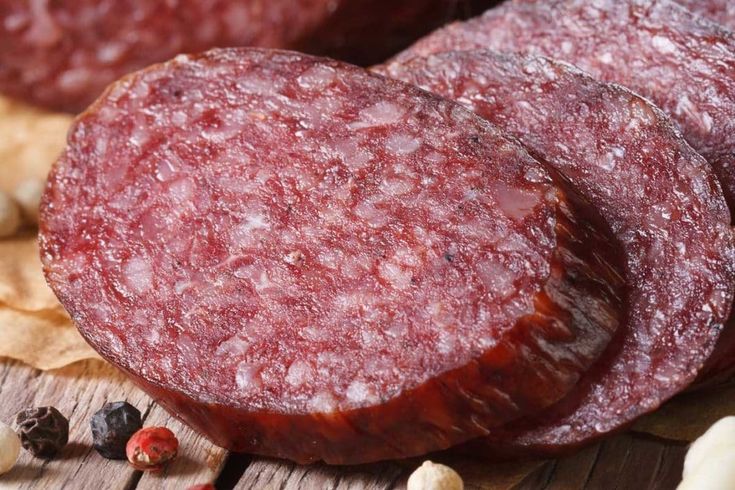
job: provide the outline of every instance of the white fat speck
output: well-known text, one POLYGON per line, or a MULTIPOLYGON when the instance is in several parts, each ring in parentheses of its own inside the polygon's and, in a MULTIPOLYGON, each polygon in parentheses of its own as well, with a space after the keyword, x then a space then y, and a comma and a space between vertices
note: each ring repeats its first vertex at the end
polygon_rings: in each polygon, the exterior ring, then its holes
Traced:
POLYGON ((614 170, 617 164, 618 158, 614 149, 605 153, 602 158, 598 163, 600 168, 606 171, 610 171, 614 170))
POLYGON ((397 155, 407 155, 416 151, 421 147, 421 140, 408 134, 395 134, 388 137, 385 144, 387 150, 397 155))
POLYGON ((354 209, 354 213, 359 217, 366 221, 370 226, 378 228, 384 226, 388 223, 389 219, 388 215, 384 212, 368 202, 360 202, 354 209))
POLYGON ((247 217, 244 222, 240 226, 240 231, 244 233, 247 232, 258 229, 269 229, 270 226, 267 219, 265 215, 261 214, 254 214, 247 217))
POLYGON ((238 364, 235 377, 236 384, 239 389, 245 392, 249 392, 257 390, 262 387, 262 379, 260 373, 261 367, 250 363, 246 361, 244 361, 238 364))
POLYGON ((561 47, 563 53, 568 54, 572 52, 573 48, 573 44, 569 41, 568 40, 562 42, 561 47))
POLYGON ((220 344, 215 351, 215 355, 226 358, 242 356, 246 354, 251 344, 249 341, 236 335, 220 344))
POLYGON ((191 284, 191 282, 187 280, 180 280, 182 281, 177 281, 174 285, 174 290, 177 295, 179 295, 183 293, 191 284))
POLYGON ((105 64, 113 63, 122 57, 126 50, 126 45, 123 43, 105 43, 97 49, 96 56, 100 63, 105 64))
POLYGON ((414 187, 411 182, 404 179, 396 178, 386 178, 380 185, 380 191, 389 196, 401 196, 414 191, 414 187))
POLYGON ((242 222, 234 227, 230 235, 230 240, 233 245, 240 247, 254 247, 258 245, 258 239, 259 235, 256 230, 269 229, 269 224, 265 216, 261 214, 254 214, 249 216, 242 222))
POLYGON ((405 111, 399 105, 386 101, 381 101, 372 106, 360 111, 359 120, 347 125, 351 129, 359 129, 394 124, 400 121, 405 111))
POLYGON ((677 52, 678 48, 676 46, 671 40, 663 36, 657 35, 652 38, 652 44, 654 48, 658 51, 663 54, 669 54, 677 52))
POLYGON ((413 250, 409 248, 401 247, 395 251, 393 258, 395 262, 408 266, 418 266, 421 262, 420 258, 413 250))
POLYGON ((286 382, 295 387, 300 386, 314 378, 314 370, 308 362, 297 360, 289 367, 285 378, 286 382))
POLYGON ((679 100, 676 105, 676 109, 674 111, 678 117, 684 114, 692 115, 696 114, 696 111, 694 105, 687 95, 685 94, 679 98, 679 100))
POLYGON ((334 82, 336 74, 335 70, 331 67, 317 65, 307 70, 298 77, 297 82, 302 88, 309 89, 324 89, 334 82))
POLYGON ((95 73, 91 70, 84 68, 75 68, 62 72, 57 78, 57 84, 59 88, 65 91, 74 92, 79 90, 79 88, 88 85, 89 81, 95 78, 95 73))
POLYGON ((154 346, 158 344, 160 340, 160 333, 158 329, 154 328, 149 328, 146 334, 145 335, 147 344, 153 346, 154 346))
POLYGON ((190 179, 186 178, 175 181, 171 184, 168 190, 168 194, 171 198, 173 202, 179 204, 184 203, 190 200, 193 193, 193 189, 194 185, 190 179))
POLYGON ((343 162, 349 169, 354 171, 363 168, 370 162, 371 156, 366 150, 360 148, 358 139, 344 139, 334 143, 334 149, 343 162))
POLYGON ((703 112, 701 116, 702 126, 705 131, 709 133, 711 132, 714 126, 714 122, 712 117, 710 116, 708 112, 703 112))
POLYGON ((355 403, 360 403, 369 402, 375 400, 375 394, 371 388, 364 382, 360 380, 355 380, 348 386, 346 393, 348 400, 355 403))
POLYGON ((319 262, 323 265, 331 269, 337 269, 338 265, 342 258, 342 252, 338 250, 328 249, 321 252, 318 257, 319 262))
POLYGON ((168 160, 162 160, 157 164, 156 173, 156 177, 158 181, 164 182, 172 179, 176 175, 178 170, 174 163, 168 160))
POLYGON ((123 270, 125 283, 135 294, 141 294, 151 288, 152 284, 152 271, 151 264, 145 259, 141 257, 133 257, 125 263, 123 270))
POLYGON ((395 320, 386 327, 385 333, 389 336, 395 339, 403 337, 408 333, 408 325, 404 322, 399 320, 395 320))
POLYGON ((273 285, 265 270, 258 269, 257 267, 251 266, 244 266, 239 268, 234 272, 234 276, 241 279, 248 279, 257 291, 261 291, 273 285))
POLYGON ((439 332, 436 344, 437 351, 442 354, 447 355, 455 351, 457 340, 455 336, 451 332, 444 329, 441 329, 439 332))
POLYGON ((280 90, 283 82, 270 78, 263 78, 255 76, 251 76, 240 80, 237 84, 238 89, 249 94, 268 95, 272 95, 280 90))
POLYGON ((476 266, 476 271, 479 278, 485 286, 488 293, 497 298, 504 298, 511 294, 514 290, 513 277, 513 273, 508 268, 498 261, 490 260, 479 262, 476 266))
POLYGON ((398 289, 405 289, 410 285, 412 276, 410 272, 403 270, 400 266, 390 262, 382 262, 379 267, 379 273, 382 278, 394 287, 398 289))
POLYGON ((451 310, 445 307, 445 305, 441 302, 433 302, 429 307, 429 314, 433 323, 440 327, 448 327, 456 322, 455 316, 451 310))
POLYGON ((309 407, 313 410, 319 413, 328 413, 333 412, 337 405, 337 402, 335 398, 330 392, 322 391, 311 398, 309 403, 309 407))
POLYGON ((607 64, 612 64, 614 60, 613 56, 609 51, 598 56, 598 60, 602 63, 607 64))
POLYGON ((537 193, 528 192, 501 185, 499 185, 495 188, 494 197, 497 204, 508 217, 515 220, 520 220, 532 212, 535 207, 541 200, 542 196, 537 193))
POLYGON ((183 111, 174 111, 171 117, 171 121, 176 125, 183 125, 187 123, 188 119, 188 118, 187 114, 183 111))
POLYGON ((98 138, 95 142, 95 152, 99 154, 100 155, 104 155, 106 151, 107 147, 107 139, 102 138, 98 138))

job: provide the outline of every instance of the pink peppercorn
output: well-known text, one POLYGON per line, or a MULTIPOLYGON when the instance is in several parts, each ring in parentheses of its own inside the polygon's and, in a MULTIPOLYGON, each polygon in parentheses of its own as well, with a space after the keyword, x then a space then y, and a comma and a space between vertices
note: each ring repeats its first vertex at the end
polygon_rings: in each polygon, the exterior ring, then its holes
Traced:
POLYGON ((157 471, 163 468, 164 465, 172 460, 176 457, 179 445, 179 442, 173 432, 166 428, 160 427, 151 427, 141 429, 134 434, 127 443, 126 450, 126 454, 129 462, 136 469, 140 470, 157 471))

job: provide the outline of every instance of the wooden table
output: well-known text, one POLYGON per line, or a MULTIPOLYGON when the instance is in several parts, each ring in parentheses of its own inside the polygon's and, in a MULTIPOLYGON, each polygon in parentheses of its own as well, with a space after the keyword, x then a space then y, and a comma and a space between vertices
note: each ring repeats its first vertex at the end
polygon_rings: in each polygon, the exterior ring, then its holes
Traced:
MULTIPOLYGON (((407 477, 422 461, 414 460, 345 468, 316 465, 303 467, 286 462, 227 453, 187 428, 164 411, 113 368, 99 361, 82 362, 50 373, 38 371, 12 361, 0 361, 0 420, 10 423, 17 412, 26 407, 53 405, 70 418, 70 443, 57 459, 49 461, 35 459, 24 450, 16 467, 9 473, 0 477, 0 488, 35 489, 108 489, 117 490, 171 489, 184 490, 190 485, 214 481, 219 489, 405 489, 407 477), (140 473, 123 462, 103 459, 91 447, 90 416, 105 403, 126 399, 143 411, 145 425, 166 425, 180 437, 181 456, 161 474, 140 473)), ((568 458, 553 461, 517 463, 530 470, 521 481, 512 477, 514 466, 498 466, 449 454, 432 455, 432 459, 447 463, 460 472, 468 489, 498 488, 533 489, 674 489, 679 482, 686 446, 681 443, 654 439, 649 436, 631 433, 620 435, 588 448, 568 458), (502 487, 498 483, 504 476, 507 481, 502 487)))

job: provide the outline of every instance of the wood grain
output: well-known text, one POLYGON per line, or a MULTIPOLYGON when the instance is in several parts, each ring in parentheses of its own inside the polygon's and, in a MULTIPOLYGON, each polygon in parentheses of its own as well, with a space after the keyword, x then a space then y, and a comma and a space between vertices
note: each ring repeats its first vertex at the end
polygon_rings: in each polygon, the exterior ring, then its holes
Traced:
POLYGON ((0 485, 8 488, 45 490, 98 488, 113 489, 155 488, 160 489, 184 489, 196 483, 214 480, 220 471, 225 452, 183 426, 154 404, 152 400, 115 369, 99 361, 84 361, 56 371, 43 373, 11 361, 0 363, 0 420, 10 423, 19 410, 33 406, 55 405, 70 421, 70 442, 59 457, 49 461, 39 460, 23 450, 18 464, 11 472, 0 477, 0 485), (102 458, 92 447, 92 437, 89 424, 92 415, 107 402, 126 400, 144 412, 144 425, 165 425, 173 429, 181 441, 181 457, 161 476, 146 474, 133 470, 125 461, 113 461, 102 458))
MULTIPOLYGON (((99 361, 85 361, 53 372, 40 372, 13 361, 0 361, 0 420, 10 423, 19 410, 32 406, 54 405, 70 418, 70 443, 58 458, 48 461, 39 460, 24 451, 17 466, 9 473, 0 477, 0 489, 54 489, 185 490, 191 485, 216 481, 218 490, 272 489, 277 490, 323 489, 338 490, 404 490, 409 474, 423 462, 419 459, 349 467, 331 467, 324 465, 299 466, 289 462, 228 454, 188 428, 159 407, 115 369, 99 361), (145 425, 162 425, 170 428, 180 437, 181 456, 163 472, 157 474, 136 472, 126 462, 105 460, 93 450, 89 422, 92 414, 108 401, 128 400, 144 412, 145 425)), ((540 490, 611 489, 674 490, 679 481, 686 447, 683 443, 629 433, 620 435, 559 460, 495 464, 450 453, 431 454, 431 459, 450 465, 461 474, 468 490, 540 490)))

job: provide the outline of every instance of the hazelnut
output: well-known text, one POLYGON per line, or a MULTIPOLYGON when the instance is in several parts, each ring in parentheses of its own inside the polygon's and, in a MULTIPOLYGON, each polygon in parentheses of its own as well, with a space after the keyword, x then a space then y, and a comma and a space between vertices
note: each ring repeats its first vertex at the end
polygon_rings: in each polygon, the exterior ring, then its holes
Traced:
POLYGON ((412 473, 408 480, 407 490, 464 490, 463 482, 460 476, 452 469, 447 466, 429 461, 425 461, 421 466, 412 473))

